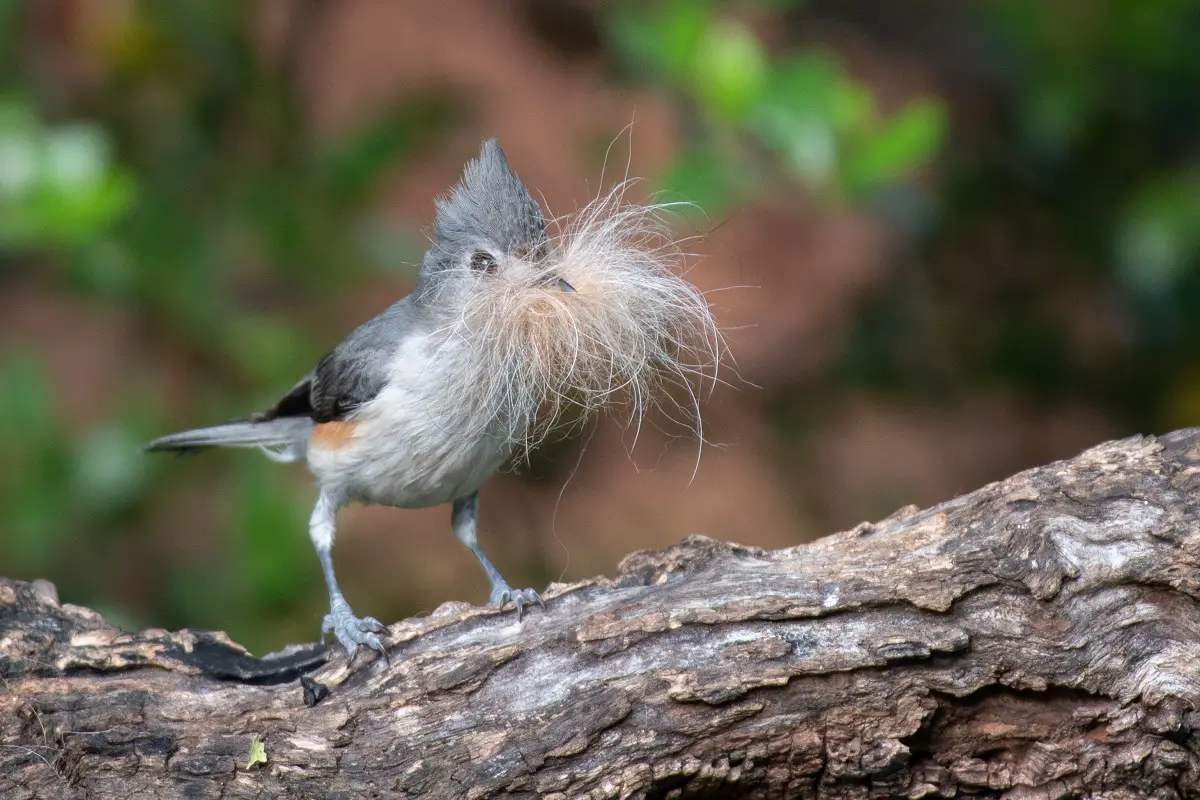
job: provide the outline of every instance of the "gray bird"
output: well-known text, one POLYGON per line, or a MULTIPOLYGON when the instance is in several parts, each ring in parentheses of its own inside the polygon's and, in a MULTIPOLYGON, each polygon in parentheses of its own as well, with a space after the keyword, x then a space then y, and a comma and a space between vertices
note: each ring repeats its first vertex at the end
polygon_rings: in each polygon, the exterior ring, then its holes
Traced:
MULTIPOLYGON (((502 273, 510 262, 528 263, 547 247, 547 230, 542 211, 510 167, 497 141, 487 140, 477 158, 466 165, 462 182, 438 204, 432 245, 424 256, 414 291, 352 332, 272 407, 245 420, 165 436, 146 445, 149 451, 182 451, 211 446, 256 447, 278 462, 306 461, 320 491, 310 521, 310 535, 322 567, 331 605, 322 625, 322 640, 331 631, 352 658, 361 644, 387 655, 377 635, 384 626, 373 617, 356 617, 338 585, 331 555, 338 509, 351 500, 409 509, 452 503, 451 522, 455 536, 476 556, 491 583, 490 604, 514 603, 519 619, 524 606, 542 602, 534 589, 512 589, 486 556, 477 541, 478 489, 514 453, 515 429, 529 421, 497 415, 481 430, 476 410, 452 401, 469 393, 461 367, 471 342, 446 334, 481 276, 502 273)), ((576 291, 565 279, 549 275, 546 286, 565 292, 576 291)))

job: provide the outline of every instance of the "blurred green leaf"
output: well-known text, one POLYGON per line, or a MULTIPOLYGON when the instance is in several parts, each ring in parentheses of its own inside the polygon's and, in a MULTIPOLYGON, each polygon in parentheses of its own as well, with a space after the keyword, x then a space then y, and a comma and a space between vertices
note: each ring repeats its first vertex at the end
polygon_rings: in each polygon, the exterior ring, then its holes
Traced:
POLYGON ((1157 296, 1174 289, 1200 257, 1200 177, 1184 174, 1161 177, 1152 181, 1135 194, 1117 230, 1116 249, 1120 276, 1125 284, 1143 296, 1157 296))
POLYGON ((733 121, 743 120, 760 100, 767 82, 768 66, 765 55, 754 35, 736 20, 721 18, 711 21, 697 45, 689 71, 689 77, 695 92, 706 108, 718 116, 733 121))
POLYGON ((708 0, 673 0, 669 2, 654 4, 630 3, 618 7, 607 19, 609 34, 627 62, 636 70, 647 72, 662 72, 677 80, 687 79, 708 25, 713 3, 708 0))
POLYGON ((45 186, 32 197, 29 207, 38 220, 33 233, 36 237, 69 243, 89 240, 115 220, 128 208, 133 195, 133 182, 130 176, 115 171, 98 177, 95 182, 85 186, 74 187, 67 185, 45 186))
POLYGON ((18 247, 63 245, 86 241, 110 225, 126 211, 133 197, 133 178, 113 164, 108 137, 100 128, 91 124, 79 123, 50 128, 43 127, 27 105, 13 98, 0 98, 0 246, 18 247))
POLYGON ((44 166, 47 182, 64 191, 86 191, 92 186, 103 179, 109 158, 108 141, 101 129, 93 124, 84 123, 69 126, 48 132, 45 143, 44 166))
MULTIPOLYGON (((945 120, 941 104, 931 99, 912 105, 891 121, 880 123, 873 92, 847 74, 835 57, 821 50, 795 50, 772 60, 748 26, 724 12, 727 7, 714 3, 668 3, 649 6, 626 6, 617 15, 610 34, 635 73, 649 74, 685 89, 704 113, 704 128, 665 178, 668 186, 679 186, 690 196, 724 204, 730 199, 728 174, 762 177, 773 173, 770 165, 751 163, 765 144, 768 158, 781 157, 789 176, 811 190, 860 192, 876 190, 899 179, 931 157, 942 139, 945 120), (707 148, 713 151, 702 165, 698 154, 707 148)), ((752 179, 741 180, 743 187, 751 190, 752 179)))
POLYGON ((781 152, 787 166, 808 186, 821 187, 831 180, 837 169, 839 156, 836 136, 827 119, 815 114, 796 115, 784 113, 778 106, 761 110, 757 124, 765 136, 781 152))
POLYGON ((846 182, 851 191, 869 190, 895 179, 916 168, 934 155, 945 135, 946 123, 944 108, 938 101, 924 100, 908 105, 878 130, 869 134, 849 154, 845 170, 846 182))
POLYGON ((1040 75, 1018 99, 1018 118, 1023 144, 1039 153, 1061 159, 1073 149, 1089 126, 1095 109, 1094 84, 1086 72, 1082 74, 1069 74, 1052 76, 1040 75))
POLYGON ((106 514, 124 508, 136 500, 147 486, 150 464, 141 449, 143 437, 128 425, 111 424, 101 426, 90 432, 75 446, 72 487, 76 502, 92 513, 106 514))
MULTIPOLYGON (((787 165, 807 186, 820 187, 832 179, 838 166, 839 154, 836 108, 837 80, 834 64, 821 53, 789 57, 773 71, 763 102, 757 110, 753 124, 757 132, 783 155, 787 165)), ((840 112, 844 117, 853 113, 852 103, 848 100, 841 104, 840 112)))
POLYGON ((833 126, 839 133, 852 135, 869 128, 877 122, 878 113, 874 95, 868 87, 857 83, 845 76, 840 76, 830 99, 831 108, 829 114, 833 126))
POLYGON ((763 104, 775 108, 782 113, 798 117, 817 115, 828 118, 834 117, 833 111, 836 104, 834 96, 839 81, 837 64, 824 52, 792 53, 772 69, 763 104))
POLYGON ((0 191, 11 197, 20 197, 25 195, 33 188, 36 177, 38 154, 38 145, 33 128, 14 124, 17 120, 11 118, 7 120, 0 120, 0 191))

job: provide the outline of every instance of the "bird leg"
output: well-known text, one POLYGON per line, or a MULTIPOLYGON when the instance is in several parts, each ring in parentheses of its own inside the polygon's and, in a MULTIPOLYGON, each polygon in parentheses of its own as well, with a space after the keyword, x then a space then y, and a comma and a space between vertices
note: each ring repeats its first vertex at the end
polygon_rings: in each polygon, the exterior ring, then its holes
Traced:
POLYGON ((486 556, 477 542, 478 491, 467 496, 454 501, 452 508, 452 525, 455 535, 476 557, 487 575, 491 585, 489 605, 504 607, 508 602, 513 601, 520 621, 525 606, 536 604, 545 606, 538 592, 530 588, 515 590, 508 584, 486 556))
POLYGON ((322 622, 321 641, 325 641, 327 634, 332 633, 347 651, 349 659, 353 660, 360 645, 365 645, 377 651, 387 660, 387 653, 376 634, 385 629, 381 622, 371 617, 357 618, 339 589, 335 575, 331 551, 336 529, 335 524, 338 505, 328 494, 322 493, 317 500, 310 522, 310 535, 322 567, 330 598, 330 610, 322 622))

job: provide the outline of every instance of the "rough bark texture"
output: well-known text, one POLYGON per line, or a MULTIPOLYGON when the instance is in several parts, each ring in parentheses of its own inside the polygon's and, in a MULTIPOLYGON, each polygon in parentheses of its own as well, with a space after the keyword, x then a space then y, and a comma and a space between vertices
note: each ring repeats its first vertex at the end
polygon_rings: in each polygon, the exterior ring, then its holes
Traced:
POLYGON ((123 634, 86 609, 58 603, 49 584, 0 583, 0 798, 499 796, 624 797, 1181 797, 1200 796, 1200 492, 1200 429, 1103 444, 1072 459, 1025 472, 928 510, 909 509, 812 544, 771 552, 695 537, 663 552, 639 552, 624 559, 617 577, 551 588, 546 607, 525 617, 449 603, 429 617, 398 622, 389 631, 390 666, 364 655, 349 669, 343 655, 307 645, 264 660, 252 657, 218 633, 153 631, 123 634), (246 769, 255 735, 264 737, 267 762, 246 769))

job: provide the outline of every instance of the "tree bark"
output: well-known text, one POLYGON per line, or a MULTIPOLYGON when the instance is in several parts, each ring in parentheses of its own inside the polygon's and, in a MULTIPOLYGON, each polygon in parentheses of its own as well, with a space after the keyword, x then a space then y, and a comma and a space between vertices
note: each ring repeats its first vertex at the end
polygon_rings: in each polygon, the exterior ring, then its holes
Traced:
POLYGON ((88 609, 58 603, 49 584, 0 583, 0 798, 550 797, 701 797, 908 798, 961 796, 1159 798, 1200 796, 1200 492, 1200 428, 1102 444, 1070 460, 1027 471, 930 509, 905 508, 885 519, 805 545, 772 552, 695 537, 662 552, 636 552, 621 562, 618 577, 550 587, 544 608, 516 615, 454 603, 388 628, 389 665, 364 651, 351 666, 342 653, 307 644, 258 660, 220 634, 193 631, 121 633, 88 609), (264 742, 266 762, 247 767, 255 735, 264 742))

